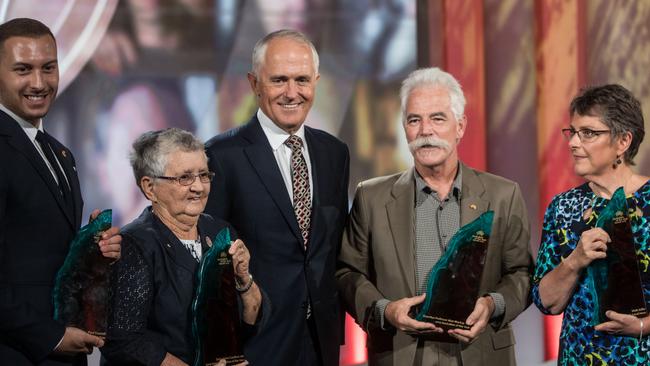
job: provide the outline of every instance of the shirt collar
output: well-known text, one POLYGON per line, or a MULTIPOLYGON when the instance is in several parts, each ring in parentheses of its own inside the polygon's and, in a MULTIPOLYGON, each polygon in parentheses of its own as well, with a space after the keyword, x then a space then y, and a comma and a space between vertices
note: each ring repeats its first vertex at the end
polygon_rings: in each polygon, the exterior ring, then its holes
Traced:
MULTIPOLYGON (((417 197, 421 197, 423 192, 424 198, 434 192, 426 183, 417 171, 417 169, 414 169, 415 174, 414 174, 416 189, 417 197)), ((459 201, 461 197, 462 183, 462 170, 459 163, 456 176, 452 185, 452 189, 451 194, 459 201)), ((443 197, 439 197, 442 201, 443 197)))
MULTIPOLYGON (((283 145, 286 140, 290 137, 290 134, 283 130, 279 127, 267 116, 264 113, 260 108, 257 112, 257 117, 264 132, 270 144, 273 151, 277 150, 277 149, 283 145)), ((304 129, 304 124, 302 124, 298 130, 294 134, 301 138, 303 141, 303 146, 306 146, 305 134, 304 129)))
POLYGON ((42 119, 39 119, 38 127, 36 127, 14 113, 6 107, 0 103, 0 110, 7 114, 14 119, 25 132, 30 140, 34 143, 38 131, 44 132, 43 127, 42 119))

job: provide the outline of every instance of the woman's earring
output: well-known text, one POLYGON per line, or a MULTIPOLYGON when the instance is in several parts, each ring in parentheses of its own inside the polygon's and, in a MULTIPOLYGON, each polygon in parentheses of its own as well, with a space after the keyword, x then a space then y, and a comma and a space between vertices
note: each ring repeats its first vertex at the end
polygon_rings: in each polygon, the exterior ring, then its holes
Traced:
POLYGON ((613 169, 615 169, 619 166, 618 165, 622 164, 622 160, 621 160, 620 156, 617 156, 617 158, 614 163, 613 165, 613 169))

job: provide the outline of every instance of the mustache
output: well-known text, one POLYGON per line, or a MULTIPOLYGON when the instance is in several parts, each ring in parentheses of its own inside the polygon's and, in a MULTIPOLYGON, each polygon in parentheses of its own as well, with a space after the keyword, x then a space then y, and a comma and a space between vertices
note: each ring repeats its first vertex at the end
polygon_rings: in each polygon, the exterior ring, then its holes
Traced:
POLYGON ((449 143, 445 140, 432 136, 422 136, 424 137, 419 137, 412 141, 408 144, 409 150, 413 153, 418 149, 424 147, 437 147, 448 151, 451 147, 449 143))

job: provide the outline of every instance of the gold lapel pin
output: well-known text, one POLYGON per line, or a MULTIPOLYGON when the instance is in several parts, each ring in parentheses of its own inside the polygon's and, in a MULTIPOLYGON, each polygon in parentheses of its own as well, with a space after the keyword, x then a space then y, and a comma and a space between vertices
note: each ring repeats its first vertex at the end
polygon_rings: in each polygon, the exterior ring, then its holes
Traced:
POLYGON ((61 150, 63 151, 61 153, 64 158, 67 158, 67 154, 65 150, 61 150))
POLYGON ((473 210, 477 210, 477 205, 475 204, 471 204, 470 203, 469 208, 473 210))

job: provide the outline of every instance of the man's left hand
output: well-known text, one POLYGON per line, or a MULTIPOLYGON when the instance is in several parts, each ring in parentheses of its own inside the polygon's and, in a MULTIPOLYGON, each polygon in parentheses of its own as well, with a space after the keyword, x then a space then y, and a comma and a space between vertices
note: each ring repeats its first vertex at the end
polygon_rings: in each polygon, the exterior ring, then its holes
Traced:
MULTIPOLYGON (((112 227, 102 233, 100 241, 98 243, 101 252, 104 257, 114 259, 115 261, 119 259, 121 254, 121 244, 122 238, 119 234, 120 229, 116 227, 112 227)), ((90 215, 90 221, 95 220, 101 211, 96 208, 90 215)))
POLYGON ((468 330, 458 329, 454 329, 447 331, 450 335, 465 343, 472 343, 485 329, 494 311, 495 307, 494 301, 491 296, 487 295, 479 298, 476 302, 474 309, 465 322, 472 327, 468 330))

